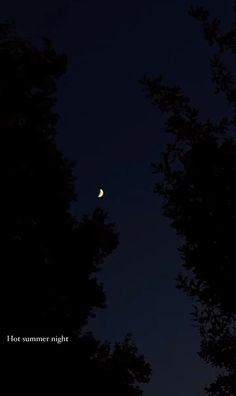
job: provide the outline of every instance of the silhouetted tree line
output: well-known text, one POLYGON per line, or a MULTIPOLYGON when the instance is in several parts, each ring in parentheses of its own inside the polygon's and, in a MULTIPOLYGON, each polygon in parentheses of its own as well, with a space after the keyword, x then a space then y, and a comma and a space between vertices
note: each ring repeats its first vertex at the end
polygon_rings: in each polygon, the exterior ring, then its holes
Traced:
MULTIPOLYGON (((193 317, 199 329, 201 337, 200 356, 208 363, 215 367, 222 369, 215 382, 206 388, 209 395, 226 396, 236 396, 236 246, 236 141, 235 137, 236 115, 236 93, 235 70, 230 70, 232 59, 235 65, 236 43, 236 22, 231 30, 223 32, 219 18, 210 18, 208 10, 200 7, 190 9, 189 14, 202 24, 205 38, 215 52, 210 62, 211 70, 211 79, 214 86, 215 93, 224 95, 231 113, 216 120, 201 120, 198 109, 193 105, 189 97, 185 96, 179 87, 166 85, 162 76, 153 79, 145 76, 142 82, 147 93, 162 114, 167 114, 165 129, 172 137, 172 142, 167 144, 160 162, 153 165, 153 172, 159 174, 159 181, 154 190, 164 197, 163 213, 171 219, 172 225, 184 241, 180 251, 185 272, 177 278, 178 288, 183 289, 195 302, 193 317)), ((236 12, 236 3, 233 11, 236 12)))
POLYGON ((1 153, 3 168, 1 187, 2 204, 1 209, 2 242, 1 281, 0 289, 1 343, 6 342, 6 335, 23 336, 69 336, 70 344, 76 346, 76 362, 74 366, 80 381, 86 383, 86 394, 93 394, 95 390, 104 395, 141 395, 142 391, 139 384, 148 382, 150 377, 150 366, 139 353, 131 336, 127 335, 124 341, 113 345, 100 342, 90 333, 83 333, 83 327, 94 314, 95 308, 105 308, 105 295, 102 284, 97 281, 96 274, 101 268, 106 257, 111 254, 118 244, 118 236, 114 230, 114 225, 107 222, 107 214, 98 207, 91 217, 85 216, 79 221, 71 212, 71 204, 76 198, 73 171, 74 163, 65 159, 55 142, 56 128, 59 117, 53 110, 57 98, 56 87, 57 81, 66 70, 66 57, 55 52, 50 42, 45 39, 41 49, 17 35, 14 24, 8 22, 0 24, 0 107, 1 153))

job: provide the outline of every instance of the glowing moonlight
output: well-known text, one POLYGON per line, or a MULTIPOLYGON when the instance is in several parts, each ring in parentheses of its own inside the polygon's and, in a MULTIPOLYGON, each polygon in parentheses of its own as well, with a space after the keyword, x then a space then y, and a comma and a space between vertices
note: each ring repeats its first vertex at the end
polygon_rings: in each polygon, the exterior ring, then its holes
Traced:
POLYGON ((104 196, 104 192, 103 189, 100 189, 99 191, 98 198, 100 198, 104 196))

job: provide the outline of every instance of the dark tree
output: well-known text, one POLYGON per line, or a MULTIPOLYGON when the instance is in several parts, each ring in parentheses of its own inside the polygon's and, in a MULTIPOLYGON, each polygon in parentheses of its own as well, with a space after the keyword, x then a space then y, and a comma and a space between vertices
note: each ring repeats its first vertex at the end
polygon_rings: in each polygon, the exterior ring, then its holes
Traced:
POLYGON ((107 224, 105 213, 98 208, 90 219, 86 217, 80 222, 72 216, 70 209, 71 204, 75 198, 73 171, 73 164, 65 159, 54 143, 58 116, 52 109, 56 101, 56 81, 66 70, 66 56, 56 54, 49 42, 45 41, 43 48, 39 49, 18 37, 11 24, 2 24, 0 28, 0 86, 2 153, 4 172, 2 182, 3 203, 2 208, 3 260, 1 266, 1 306, 2 326, 7 333, 24 331, 28 329, 36 331, 45 329, 57 330, 77 330, 85 323, 95 307, 104 307, 105 298, 102 286, 97 281, 93 274, 99 270, 104 258, 114 250, 119 240, 111 224, 107 224))
POLYGON ((1 183, 2 198, 1 213, 2 239, 1 281, 0 290, 1 342, 6 342, 6 335, 36 337, 61 335, 68 336, 73 348, 75 362, 69 366, 72 375, 71 383, 76 387, 84 385, 88 390, 84 394, 123 395, 139 396, 143 393, 138 385, 149 381, 150 368, 138 351, 130 336, 113 347, 108 343, 101 343, 91 334, 84 334, 83 327, 94 313, 94 309, 105 307, 105 296, 102 284, 97 281, 96 274, 100 270, 105 258, 112 253, 118 243, 118 237, 114 230, 114 225, 107 222, 107 214, 98 207, 91 217, 84 216, 80 221, 72 215, 71 205, 76 199, 73 171, 73 163, 65 159, 55 142, 56 128, 59 116, 53 110, 56 100, 56 82, 66 70, 66 57, 55 52, 49 41, 45 40, 42 49, 19 37, 12 23, 0 24, 0 120, 3 173, 1 183))
POLYGON ((189 14, 199 21, 203 27, 205 38, 211 46, 215 48, 215 54, 211 60, 212 81, 215 89, 215 94, 223 94, 231 111, 231 115, 217 120, 201 120, 197 108, 192 105, 190 98, 184 95, 179 87, 165 85, 162 76, 154 79, 146 77, 142 80, 145 90, 152 99, 153 103, 163 114, 167 114, 165 128, 167 133, 171 134, 171 142, 167 144, 161 161, 153 166, 153 172, 159 174, 159 181, 154 190, 164 197, 163 211, 165 215, 171 219, 171 223, 183 240, 180 252, 186 272, 178 277, 178 287, 184 290, 196 303, 193 314, 201 335, 201 345, 200 356, 211 365, 222 369, 222 373, 217 377, 216 381, 206 389, 210 396, 236 395, 236 279, 235 274, 236 258, 235 239, 236 217, 236 142, 235 137, 236 115, 236 87, 233 72, 229 70, 236 53, 236 23, 229 32, 222 32, 220 19, 210 19, 208 11, 202 8, 191 8, 189 14))
POLYGON ((79 340, 81 341, 80 355, 76 357, 84 364, 80 364, 81 376, 81 381, 80 386, 86 390, 85 394, 90 395, 95 393, 99 395, 102 394, 106 396, 114 395, 115 396, 140 396, 144 393, 138 384, 148 383, 150 379, 150 367, 142 355, 138 355, 138 350, 132 339, 131 335, 127 335, 122 343, 117 343, 112 347, 110 343, 102 343, 94 339, 91 334, 87 334, 79 340))

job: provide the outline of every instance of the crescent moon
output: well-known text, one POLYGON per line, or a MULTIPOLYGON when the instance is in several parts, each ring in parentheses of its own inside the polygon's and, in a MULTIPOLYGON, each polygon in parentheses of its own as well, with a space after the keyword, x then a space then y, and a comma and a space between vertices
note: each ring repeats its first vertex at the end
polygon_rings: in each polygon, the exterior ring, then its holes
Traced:
POLYGON ((100 189, 99 191, 98 198, 99 198, 103 197, 104 193, 103 189, 100 189))

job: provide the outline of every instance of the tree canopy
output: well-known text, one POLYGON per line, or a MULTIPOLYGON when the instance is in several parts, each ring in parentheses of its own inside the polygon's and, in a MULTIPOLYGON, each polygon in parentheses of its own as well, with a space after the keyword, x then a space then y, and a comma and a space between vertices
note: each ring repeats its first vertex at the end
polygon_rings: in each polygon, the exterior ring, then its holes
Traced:
POLYGON ((71 203, 76 199, 73 172, 73 163, 65 159, 57 147, 55 141, 56 127, 59 116, 52 110, 56 100, 56 82, 66 69, 66 57, 55 52, 49 42, 45 41, 43 48, 39 50, 30 43, 19 38, 11 24, 2 24, 0 32, 0 76, 1 124, 4 165, 3 186, 3 209, 4 261, 2 267, 2 294, 4 322, 8 332, 17 327, 41 329, 46 328, 66 330, 78 328, 85 323, 95 307, 104 307, 105 297, 102 286, 92 274, 100 269, 104 258, 116 248, 118 241, 113 225, 106 222, 107 215, 100 209, 96 209, 91 219, 85 216, 80 222, 71 214, 71 203))
POLYGON ((152 165, 153 172, 160 176, 154 190, 164 197, 163 211, 165 215, 171 219, 171 224, 183 239, 183 244, 179 250, 186 271, 178 277, 178 287, 184 290, 195 302, 193 316, 202 336, 200 356, 214 367, 222 368, 222 372, 213 384, 206 388, 210 396, 236 395, 236 320, 235 275, 236 252, 235 246, 236 206, 236 142, 235 137, 236 115, 236 88, 234 71, 230 71, 230 63, 236 52, 236 23, 230 31, 223 32, 219 18, 210 18, 209 11, 201 7, 189 9, 189 14, 202 24, 205 38, 216 51, 210 61, 212 82, 215 94, 223 94, 231 111, 231 115, 222 115, 218 121, 210 119, 203 121, 197 108, 178 86, 168 86, 162 76, 153 79, 145 76, 141 82, 146 92, 160 112, 167 115, 165 129, 172 137, 171 142, 166 145, 161 161, 152 165))
POLYGON ((108 342, 102 343, 90 333, 85 333, 83 329, 91 316, 95 315, 95 309, 105 307, 106 300, 103 285, 96 279, 96 273, 101 270, 104 261, 117 247, 119 238, 114 229, 114 224, 108 222, 106 212, 99 208, 95 209, 93 214, 79 219, 72 215, 71 203, 76 200, 75 183, 73 172, 74 163, 64 158, 55 141, 57 123, 59 118, 53 109, 57 99, 57 81, 66 70, 66 56, 56 53, 49 41, 45 39, 41 49, 18 35, 13 24, 7 22, 0 25, 0 123, 3 165, 1 218, 3 245, 1 265, 0 309, 1 321, 1 343, 6 341, 7 335, 36 337, 62 335, 69 337, 69 344, 77 347, 73 349, 75 358, 73 384, 78 387, 78 375, 80 384, 85 385, 89 394, 96 392, 106 395, 127 395, 138 396, 143 394, 139 384, 148 382, 150 377, 150 366, 139 353, 131 336, 127 335, 123 342, 117 343, 113 346, 108 342))

